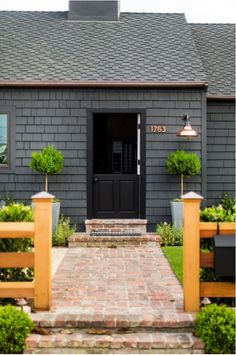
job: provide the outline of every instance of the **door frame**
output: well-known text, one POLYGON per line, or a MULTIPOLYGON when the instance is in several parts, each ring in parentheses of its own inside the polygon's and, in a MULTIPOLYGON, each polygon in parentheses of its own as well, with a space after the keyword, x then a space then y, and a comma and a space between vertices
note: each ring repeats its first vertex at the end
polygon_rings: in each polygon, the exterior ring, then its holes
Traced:
POLYGON ((89 219, 94 218, 93 213, 93 145, 94 141, 93 138, 94 134, 93 129, 93 124, 94 114, 99 113, 117 113, 115 114, 124 113, 130 114, 132 113, 137 114, 139 113, 141 117, 141 130, 140 135, 141 139, 140 146, 140 170, 139 193, 139 218, 144 219, 146 215, 145 213, 146 201, 146 191, 145 186, 146 178, 145 180, 146 172, 145 156, 146 138, 145 123, 146 115, 146 111, 143 109, 120 109, 108 108, 102 109, 88 109, 87 112, 87 169, 87 218, 89 219))

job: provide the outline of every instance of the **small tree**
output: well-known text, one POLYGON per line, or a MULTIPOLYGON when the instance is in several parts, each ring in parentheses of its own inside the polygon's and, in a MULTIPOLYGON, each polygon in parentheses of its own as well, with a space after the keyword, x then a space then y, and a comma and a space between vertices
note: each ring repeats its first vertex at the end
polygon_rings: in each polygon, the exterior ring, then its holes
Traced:
POLYGON ((170 154, 167 159, 166 166, 169 173, 175 175, 180 175, 181 179, 181 195, 183 195, 183 184, 184 176, 189 177, 199 174, 201 169, 201 163, 199 158, 196 153, 189 153, 181 150, 177 150, 177 151, 170 153, 170 154))
POLYGON ((32 170, 40 173, 45 174, 45 191, 48 192, 48 175, 52 175, 55 174, 60 173, 64 165, 64 160, 63 156, 61 152, 56 150, 52 145, 48 145, 47 147, 43 148, 42 152, 36 153, 38 152, 32 152, 31 156, 31 160, 29 165, 32 169, 32 170))

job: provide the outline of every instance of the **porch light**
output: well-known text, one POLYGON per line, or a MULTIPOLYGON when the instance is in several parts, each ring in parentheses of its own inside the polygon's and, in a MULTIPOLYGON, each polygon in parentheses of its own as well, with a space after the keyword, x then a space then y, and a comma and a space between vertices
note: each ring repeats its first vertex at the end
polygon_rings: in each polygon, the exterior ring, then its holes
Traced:
POLYGON ((189 117, 187 114, 183 116, 183 120, 185 121, 184 127, 179 131, 176 134, 177 137, 194 137, 198 136, 198 135, 197 131, 192 128, 190 123, 189 121, 189 117))

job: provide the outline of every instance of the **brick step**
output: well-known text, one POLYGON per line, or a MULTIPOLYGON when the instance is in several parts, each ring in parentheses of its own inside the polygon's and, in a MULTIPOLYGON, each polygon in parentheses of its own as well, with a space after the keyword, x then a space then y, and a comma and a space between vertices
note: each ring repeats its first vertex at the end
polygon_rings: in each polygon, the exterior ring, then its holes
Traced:
POLYGON ((194 322, 195 318, 194 314, 181 312, 180 313, 174 312, 159 312, 154 315, 142 314, 137 311, 135 313, 127 314, 112 314, 86 313, 82 311, 84 310, 73 307, 71 309, 67 308, 65 309, 64 313, 60 312, 50 313, 45 312, 31 313, 31 317, 37 327, 45 329, 54 328, 90 328, 113 329, 119 330, 124 328, 137 330, 140 329, 145 330, 154 329, 161 330, 165 329, 179 331, 193 330, 194 322))
POLYGON ((145 234, 147 230, 147 220, 145 219, 91 219, 85 221, 86 233, 90 234, 91 233, 95 232, 106 233, 106 234, 110 232, 112 233, 114 232, 118 233, 131 234, 145 234))
POLYGON ((137 246, 146 244, 151 243, 155 243, 160 241, 160 237, 154 233, 150 233, 141 235, 134 235, 130 236, 126 235, 91 235, 87 233, 75 233, 68 239, 68 247, 99 247, 103 246, 104 247, 133 246, 137 246))
POLYGON ((46 354, 55 353, 61 354, 62 353, 114 353, 167 353, 204 353, 203 343, 190 332, 179 333, 159 332, 139 332, 114 334, 111 332, 105 332, 105 334, 98 334, 98 330, 94 330, 94 335, 92 330, 89 334, 86 330, 74 333, 64 332, 49 335, 31 334, 26 341, 27 347, 24 353, 29 354, 33 354, 42 353, 46 354))

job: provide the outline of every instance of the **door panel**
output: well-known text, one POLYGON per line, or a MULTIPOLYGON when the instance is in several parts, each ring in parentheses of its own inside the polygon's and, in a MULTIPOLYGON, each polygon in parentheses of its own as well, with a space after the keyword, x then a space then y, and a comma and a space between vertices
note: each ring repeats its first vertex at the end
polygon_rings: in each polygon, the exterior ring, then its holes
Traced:
POLYGON ((95 179, 94 184, 95 201, 96 203, 96 210, 106 212, 104 213, 114 210, 114 181, 108 177, 108 179, 102 179, 95 176, 94 179, 95 179))
POLYGON ((125 213, 130 213, 128 212, 135 213, 136 211, 138 206, 137 195, 138 188, 137 186, 138 180, 136 176, 129 176, 126 181, 122 176, 119 182, 119 210, 125 213))
POLYGON ((123 176, 125 175, 105 174, 95 174, 94 177, 94 188, 93 201, 94 211, 93 213, 95 218, 138 218, 139 216, 138 191, 139 191, 139 177, 136 175, 131 175, 123 176))

